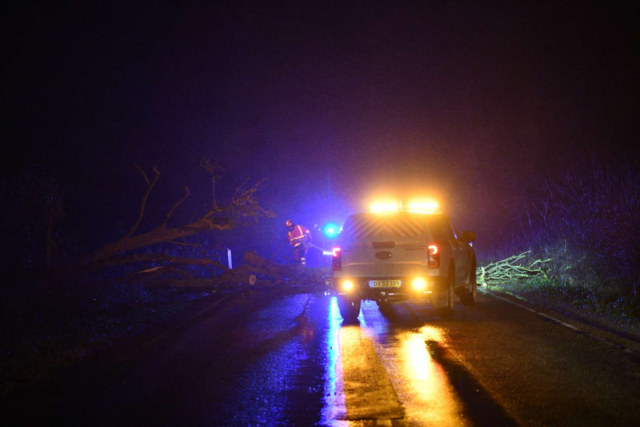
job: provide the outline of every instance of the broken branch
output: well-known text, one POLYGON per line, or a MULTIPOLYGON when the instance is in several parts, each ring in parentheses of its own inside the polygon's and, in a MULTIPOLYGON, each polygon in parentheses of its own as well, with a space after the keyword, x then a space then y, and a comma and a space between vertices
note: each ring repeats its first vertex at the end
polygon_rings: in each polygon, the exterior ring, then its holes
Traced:
POLYGON ((212 166, 210 159, 206 159, 202 158, 200 162, 200 166, 204 168, 211 177, 212 181, 212 209, 217 211, 216 194, 216 185, 217 181, 219 181, 221 177, 215 172, 222 169, 216 161, 212 166))
POLYGON ((155 174, 154 178, 151 182, 147 175, 144 171, 139 165, 135 164, 135 166, 142 175, 144 180, 147 184, 147 187, 142 199, 138 216, 138 218, 124 238, 128 239, 138 227, 143 217, 148 197, 159 178, 160 172, 155 165, 153 169, 155 174))
POLYGON ((167 214, 162 224, 161 223, 161 227, 165 228, 168 221, 171 217, 174 211, 191 195, 190 191, 188 187, 184 187, 185 192, 182 198, 176 201, 167 214))

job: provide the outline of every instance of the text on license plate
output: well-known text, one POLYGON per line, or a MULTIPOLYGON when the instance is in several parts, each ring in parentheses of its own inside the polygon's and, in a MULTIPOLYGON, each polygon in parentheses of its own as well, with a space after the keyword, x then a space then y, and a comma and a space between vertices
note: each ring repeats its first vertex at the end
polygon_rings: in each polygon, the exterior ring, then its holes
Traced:
POLYGON ((400 287, 403 281, 399 280, 370 280, 369 283, 370 287, 400 287))

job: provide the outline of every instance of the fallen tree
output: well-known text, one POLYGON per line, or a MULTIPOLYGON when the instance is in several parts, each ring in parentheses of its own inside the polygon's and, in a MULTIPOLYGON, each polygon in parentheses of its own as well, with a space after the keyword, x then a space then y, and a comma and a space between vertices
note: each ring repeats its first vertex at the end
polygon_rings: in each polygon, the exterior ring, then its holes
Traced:
POLYGON ((552 260, 550 259, 543 260, 539 259, 529 263, 529 265, 523 265, 532 251, 525 251, 525 252, 480 267, 477 270, 478 283, 482 285, 486 284, 491 285, 500 284, 517 280, 528 279, 538 276, 547 279, 547 274, 542 267, 546 263, 552 260))
POLYGON ((273 286, 291 285, 326 286, 330 277, 330 267, 315 268, 278 264, 264 259, 255 252, 244 253, 244 263, 233 270, 216 259, 211 259, 211 247, 200 246, 193 237, 203 233, 218 230, 229 230, 257 220, 262 217, 275 217, 274 213, 259 206, 256 196, 265 181, 260 181, 248 188, 247 181, 235 189, 230 201, 218 202, 216 195, 216 187, 220 179, 218 165, 204 159, 199 163, 211 180, 211 204, 207 211, 194 220, 180 223, 174 219, 174 214, 191 195, 190 189, 185 187, 182 196, 176 199, 168 209, 162 221, 150 231, 138 232, 147 210, 147 203, 161 176, 160 170, 155 166, 149 174, 141 166, 135 165, 145 185, 135 220, 122 237, 82 257, 69 268, 56 270, 57 276, 49 275, 49 283, 70 275, 82 275, 107 270, 121 276, 119 281, 129 283, 138 283, 150 286, 201 287, 233 286, 242 285, 273 286))
MULTIPOLYGON (((92 272, 103 268, 143 262, 163 263, 165 267, 169 265, 173 267, 198 265, 212 267, 214 262, 195 258, 186 258, 172 257, 161 254, 148 254, 130 253, 143 248, 164 243, 184 244, 180 239, 215 230, 230 230, 243 224, 255 221, 262 217, 275 217, 274 213, 259 206, 256 196, 265 181, 260 181, 250 187, 246 187, 247 181, 237 188, 229 202, 219 204, 216 199, 216 186, 220 178, 217 172, 221 169, 217 163, 213 164, 208 160, 202 159, 200 165, 209 175, 212 185, 212 199, 210 209, 196 220, 170 227, 168 224, 174 213, 185 200, 191 196, 189 188, 185 186, 183 196, 176 200, 166 213, 164 221, 147 233, 135 234, 144 217, 148 199, 162 173, 155 166, 151 178, 140 166, 135 165, 146 185, 135 222, 123 237, 83 257, 78 268, 82 272, 92 272)), ((220 264, 216 263, 216 267, 221 268, 220 264)))

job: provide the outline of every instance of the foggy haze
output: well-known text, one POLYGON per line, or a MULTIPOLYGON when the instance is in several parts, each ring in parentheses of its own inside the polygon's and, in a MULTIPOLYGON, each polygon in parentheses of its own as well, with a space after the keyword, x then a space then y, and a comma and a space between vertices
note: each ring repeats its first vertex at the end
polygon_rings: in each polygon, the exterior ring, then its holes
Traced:
POLYGON ((289 218, 306 225, 343 222, 347 215, 365 210, 372 198, 380 195, 436 197, 462 228, 476 230, 480 247, 501 238, 498 232, 509 219, 508 204, 548 178, 572 166, 588 168, 594 158, 609 162, 637 161, 637 149, 624 149, 638 137, 638 55, 632 41, 637 35, 637 6, 623 5, 594 8, 580 2, 545 2, 529 5, 495 2, 358 2, 345 4, 307 3, 276 4, 224 2, 213 4, 127 6, 101 5, 64 6, 24 2, 1 14, 9 35, 3 66, 3 138, 12 148, 10 170, 37 164, 58 174, 65 190, 69 223, 79 226, 78 245, 89 247, 112 240, 133 221, 144 185, 133 164, 150 169, 156 164, 164 174, 148 206, 160 219, 188 184, 193 195, 175 215, 194 218, 210 200, 209 181, 197 164, 203 156, 224 166, 219 189, 227 195, 248 177, 251 183, 266 178, 260 204, 276 213, 278 218, 262 220, 236 236, 220 236, 230 248, 273 251, 284 237, 284 221, 289 218))

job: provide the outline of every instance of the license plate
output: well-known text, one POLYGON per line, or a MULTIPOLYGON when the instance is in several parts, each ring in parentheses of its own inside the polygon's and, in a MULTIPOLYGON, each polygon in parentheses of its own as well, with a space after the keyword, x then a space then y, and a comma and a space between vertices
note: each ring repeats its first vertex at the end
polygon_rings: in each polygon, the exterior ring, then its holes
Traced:
POLYGON ((400 287, 403 281, 399 280, 370 280, 369 283, 370 287, 376 288, 383 287, 400 287))

